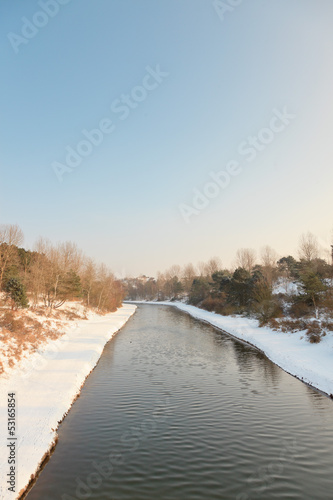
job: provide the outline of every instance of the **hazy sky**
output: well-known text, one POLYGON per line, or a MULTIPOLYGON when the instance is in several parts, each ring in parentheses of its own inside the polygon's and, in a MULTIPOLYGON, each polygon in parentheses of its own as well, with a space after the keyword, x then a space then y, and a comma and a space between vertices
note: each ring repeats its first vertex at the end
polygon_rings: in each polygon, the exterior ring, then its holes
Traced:
POLYGON ((333 0, 224 0, 217 7, 212 0, 0 0, 1 62, 1 174, 0 223, 19 223, 25 234, 25 246, 30 247, 40 235, 55 241, 73 240, 89 255, 108 264, 118 274, 153 274, 175 263, 199 262, 217 254, 227 266, 240 246, 257 248, 269 243, 280 255, 296 252, 299 236, 306 231, 313 231, 326 245, 333 225, 332 202, 333 170, 333 0))

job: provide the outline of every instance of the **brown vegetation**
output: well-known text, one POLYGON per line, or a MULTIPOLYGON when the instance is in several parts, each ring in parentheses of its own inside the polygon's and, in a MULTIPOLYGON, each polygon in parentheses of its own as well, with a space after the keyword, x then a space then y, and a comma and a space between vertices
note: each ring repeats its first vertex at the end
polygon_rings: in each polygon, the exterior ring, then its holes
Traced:
MULTIPOLYGON (((65 333, 59 329, 64 324, 59 321, 53 320, 56 325, 52 326, 50 320, 43 323, 35 317, 28 316, 26 312, 16 312, 9 310, 3 310, 0 315, 0 339, 3 350, 3 359, 6 358, 8 366, 12 367, 21 360, 24 355, 35 351, 43 344, 50 340, 55 340, 65 333)), ((3 373, 5 368, 0 359, 0 374, 3 373)))

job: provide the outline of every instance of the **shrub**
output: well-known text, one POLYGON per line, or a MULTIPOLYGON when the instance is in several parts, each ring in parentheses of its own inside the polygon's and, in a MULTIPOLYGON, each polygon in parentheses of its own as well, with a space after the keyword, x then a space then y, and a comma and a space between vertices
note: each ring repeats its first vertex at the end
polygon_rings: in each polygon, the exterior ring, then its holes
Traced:
POLYGON ((272 318, 267 321, 267 326, 272 329, 277 331, 278 330, 280 329, 280 323, 274 318, 272 318))
POLYGON ((11 332, 15 333, 17 332, 22 333, 26 327, 22 318, 16 318, 14 313, 11 311, 6 311, 3 315, 0 320, 0 325, 4 328, 5 328, 11 332))
POLYGON ((322 331, 318 321, 314 321, 308 325, 308 330, 307 328, 306 334, 310 343, 318 343, 321 341, 321 337, 322 331))
POLYGON ((283 319, 278 322, 276 320, 272 319, 273 320, 269 320, 268 325, 273 328, 276 328, 285 333, 293 333, 299 331, 305 330, 307 327, 307 322, 301 319, 283 319))
POLYGON ((231 304, 226 304, 223 308, 221 312, 222 315, 226 316, 235 314, 239 314, 241 312, 236 307, 231 304))
POLYGON ((213 311, 219 314, 222 314, 223 309, 225 301, 221 299, 217 298, 214 298, 210 296, 203 301, 201 305, 202 308, 208 311, 213 311))
POLYGON ((292 317, 296 318, 300 318, 308 316, 312 313, 311 309, 307 303, 301 301, 297 301, 291 305, 289 312, 292 317))
POLYGON ((333 331, 333 322, 327 321, 322 321, 322 323, 321 324, 323 329, 325 329, 329 331, 333 331))
POLYGON ((260 303, 254 304, 254 309, 255 315, 259 322, 259 326, 262 326, 268 323, 268 321, 274 318, 278 318, 283 315, 283 311, 281 305, 275 300, 265 300, 260 303))

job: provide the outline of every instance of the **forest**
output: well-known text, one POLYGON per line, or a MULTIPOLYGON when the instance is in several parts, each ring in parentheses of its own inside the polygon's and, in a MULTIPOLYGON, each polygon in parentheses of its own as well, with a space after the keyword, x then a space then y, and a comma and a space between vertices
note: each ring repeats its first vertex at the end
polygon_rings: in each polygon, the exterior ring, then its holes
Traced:
POLYGON ((80 250, 75 243, 69 242, 54 244, 42 238, 37 241, 33 250, 27 250, 22 247, 24 236, 22 230, 16 225, 1 225, 0 230, 0 283, 1 299, 0 306, 5 314, 9 307, 13 311, 20 309, 43 310, 46 315, 59 308, 66 302, 78 302, 86 308, 102 313, 115 311, 121 305, 123 300, 180 301, 223 315, 241 315, 256 318, 260 325, 283 331, 306 330, 311 342, 319 342, 326 331, 333 330, 332 316, 333 308, 333 283, 332 248, 321 249, 315 236, 311 233, 303 234, 300 238, 297 258, 291 255, 281 257, 269 246, 262 247, 258 254, 251 248, 241 248, 236 253, 233 266, 229 268, 224 267, 220 257, 211 258, 208 262, 200 262, 195 266, 190 263, 184 266, 174 265, 164 272, 158 272, 156 277, 141 276, 133 278, 116 279, 111 270, 104 264, 97 264, 80 250))
POLYGON ((237 251, 233 268, 223 268, 220 257, 215 257, 206 262, 202 262, 195 266, 191 263, 184 266, 174 265, 164 273, 159 272, 157 278, 142 276, 124 280, 127 292, 126 298, 130 300, 171 301, 181 301, 223 315, 240 315, 257 318, 260 326, 268 326, 274 329, 284 331, 292 331, 306 330, 310 342, 319 342, 327 330, 333 330, 333 324, 331 320, 333 308, 333 272, 331 248, 321 249, 316 237, 311 233, 305 233, 300 238, 297 258, 290 255, 281 257, 269 246, 262 247, 258 256, 254 249, 242 248, 237 251))
POLYGON ((105 264, 97 265, 92 259, 85 256, 75 243, 67 242, 54 245, 47 240, 40 238, 36 243, 33 251, 22 248, 24 237, 22 230, 16 225, 0 225, 0 287, 3 305, 10 305, 13 310, 20 308, 34 308, 41 307, 47 310, 56 310, 67 301, 79 300, 88 308, 93 308, 100 312, 109 312, 114 311, 121 305, 124 294, 122 284, 117 280, 105 264))

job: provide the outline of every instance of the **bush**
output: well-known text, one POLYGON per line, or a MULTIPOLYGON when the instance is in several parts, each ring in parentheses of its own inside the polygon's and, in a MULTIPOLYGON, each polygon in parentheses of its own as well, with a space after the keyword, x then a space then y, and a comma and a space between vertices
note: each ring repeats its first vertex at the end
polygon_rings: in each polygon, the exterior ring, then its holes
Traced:
POLYGON ((318 343, 321 341, 322 331, 318 321, 313 321, 313 322, 309 324, 306 334, 310 343, 318 343))
POLYGON ((280 323, 274 318, 268 320, 267 325, 268 327, 276 331, 280 329, 280 323))
POLYGON ((208 311, 213 311, 219 314, 223 314, 223 309, 225 301, 221 299, 217 298, 214 298, 210 296, 203 301, 201 305, 202 308, 208 311))
POLYGON ((292 320, 286 319, 281 322, 282 324, 282 331, 287 333, 288 332, 295 333, 293 332, 301 331, 305 330, 307 327, 307 322, 301 319, 292 320))
POLYGON ((302 318, 308 316, 312 314, 312 310, 306 302, 297 301, 291 305, 289 312, 292 317, 297 318, 302 318))
POLYGON ((237 314, 241 313, 241 311, 231 304, 226 304, 223 308, 221 312, 222 315, 226 316, 230 315, 237 314))
POLYGON ((265 300, 260 303, 254 304, 254 309, 255 315, 259 322, 259 326, 262 326, 268 323, 270 319, 282 317, 283 311, 281 305, 275 300, 265 300))
POLYGON ((14 333, 18 332, 20 333, 24 331, 25 327, 25 326, 24 322, 22 318, 17 318, 16 320, 15 314, 11 311, 6 311, 3 315, 0 320, 0 326, 14 333))
POLYGON ((321 324, 323 329, 330 331, 333 331, 333 322, 327 321, 322 321, 321 324))
POLYGON ((284 333, 293 333, 299 331, 305 330, 308 326, 307 322, 301 319, 282 319, 279 321, 275 321, 277 320, 273 318, 269 320, 268 319, 267 325, 271 328, 275 330, 279 330, 284 333))

